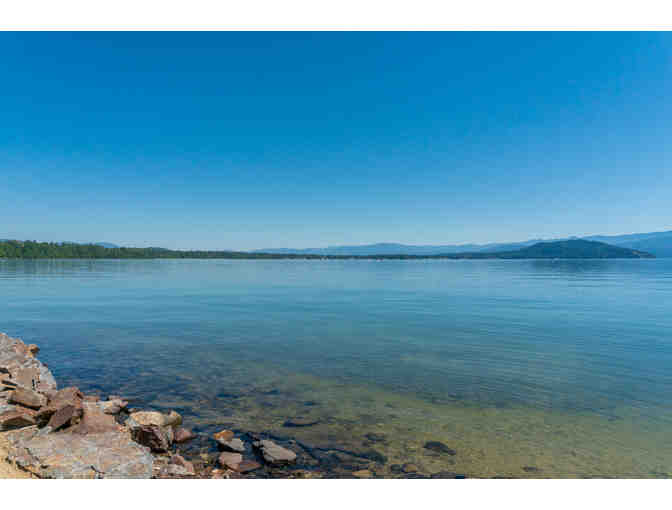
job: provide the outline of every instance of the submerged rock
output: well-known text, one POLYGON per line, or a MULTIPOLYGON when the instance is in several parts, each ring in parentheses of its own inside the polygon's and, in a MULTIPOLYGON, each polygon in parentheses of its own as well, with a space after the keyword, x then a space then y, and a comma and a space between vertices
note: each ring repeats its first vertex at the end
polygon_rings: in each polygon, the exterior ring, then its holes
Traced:
POLYGON ((197 437, 190 429, 180 428, 175 431, 173 442, 178 443, 183 443, 191 440, 197 437))
POLYGON ((365 438, 372 442, 385 442, 386 440, 386 436, 387 435, 379 433, 372 432, 365 434, 365 438))
POLYGON ((319 420, 314 418, 300 417, 294 417, 284 422, 283 427, 306 427, 315 425, 319 424, 319 420))
POLYGON ((243 460, 238 466, 236 470, 241 473, 247 473, 261 468, 262 466, 258 462, 251 460, 243 460))
POLYGON ((401 471, 404 473, 415 473, 421 470, 419 468, 416 464, 410 463, 406 463, 401 466, 401 471))
POLYGON ((226 450, 242 453, 245 451, 245 446, 242 440, 238 438, 233 438, 229 440, 217 440, 219 446, 226 450))
POLYGON ((218 460, 219 464, 230 469, 237 470, 238 466, 242 463, 243 459, 242 455, 239 453, 228 452, 224 452, 219 455, 218 460))
POLYGON ((270 464, 279 465, 291 463, 296 460, 296 453, 278 445, 272 441, 268 440, 260 440, 262 441, 257 441, 252 445, 260 451, 265 461, 270 464))
POLYGON ((443 443, 438 441, 429 441, 424 444, 424 448, 432 451, 453 456, 457 453, 455 450, 450 448, 443 443))

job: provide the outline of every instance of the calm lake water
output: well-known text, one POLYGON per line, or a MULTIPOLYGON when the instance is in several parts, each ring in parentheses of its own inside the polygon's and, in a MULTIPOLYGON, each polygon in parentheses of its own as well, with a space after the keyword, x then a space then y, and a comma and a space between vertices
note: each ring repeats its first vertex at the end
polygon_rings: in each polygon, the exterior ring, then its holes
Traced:
POLYGON ((128 395, 136 406, 178 410, 203 437, 224 425, 239 431, 266 431, 290 442, 333 453, 342 470, 368 467, 379 476, 396 476, 397 464, 414 463, 423 475, 447 471, 473 476, 624 477, 672 477, 672 259, 648 260, 401 261, 201 260, 0 260, 0 331, 41 346, 40 359, 48 363, 61 386, 75 384, 87 391, 128 395), (453 456, 423 448, 427 441, 440 441, 457 452, 453 456), (285 421, 301 417, 315 425, 289 428, 285 421))

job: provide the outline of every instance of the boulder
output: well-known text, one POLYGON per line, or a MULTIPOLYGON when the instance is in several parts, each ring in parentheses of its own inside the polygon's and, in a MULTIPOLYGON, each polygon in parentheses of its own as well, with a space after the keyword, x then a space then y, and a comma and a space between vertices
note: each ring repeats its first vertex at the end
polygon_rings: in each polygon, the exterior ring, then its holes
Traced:
POLYGON ((296 460, 296 453, 278 445, 272 441, 268 440, 260 440, 253 443, 253 446, 259 450, 267 463, 274 465, 279 465, 291 463, 296 460))
POLYGON ((77 424, 80 420, 83 414, 83 410, 81 406, 76 407, 76 405, 68 404, 61 407, 56 412, 52 414, 47 424, 54 431, 66 426, 77 424))
POLYGON ((11 372, 11 382, 18 386, 28 389, 32 389, 36 388, 37 382, 39 379, 39 370, 35 367, 20 367, 11 372))
POLYGON ((36 424, 35 412, 26 408, 22 409, 16 408, 16 409, 4 412, 5 413, 0 414, 0 430, 6 430, 24 427, 36 424))
POLYGON ((39 425, 42 426, 49 423, 54 429, 77 424, 83 413, 82 401, 83 403, 83 396, 77 387, 68 387, 51 394, 48 405, 40 409, 36 417, 39 425), (57 418, 53 418, 55 414, 59 414, 57 418))
POLYGON ((139 425, 130 428, 131 436, 133 440, 142 445, 149 447, 154 452, 167 452, 170 448, 171 442, 165 432, 165 429, 156 425, 139 425))
POLYGON ((72 429, 73 433, 84 435, 92 435, 118 431, 124 429, 116 421, 114 416, 104 414, 95 402, 85 402, 82 403, 83 411, 83 415, 79 423, 72 429))
POLYGON ((241 454, 237 453, 228 452, 224 452, 219 455, 218 460, 219 464, 232 470, 236 470, 242 462, 243 458, 241 454))
POLYGON ((357 478, 370 478, 373 476, 372 472, 366 469, 355 471, 351 474, 357 478))
POLYGON ((35 356, 40 350, 40 348, 35 344, 30 344, 27 346, 27 350, 28 352, 31 356, 35 356))
POLYGON ((233 438, 234 437, 234 433, 233 431, 224 429, 217 433, 213 434, 214 439, 219 442, 220 441, 227 441, 233 438))
POLYGON ((41 478, 148 478, 152 477, 154 458, 148 449, 132 441, 126 432, 118 431, 82 436, 82 435, 66 433, 43 435, 33 426, 33 432, 29 428, 10 433, 7 437, 10 444, 8 460, 17 464, 21 468, 41 478))
POLYGON ((225 450, 242 453, 245 452, 245 446, 242 440, 238 438, 233 438, 229 440, 217 440, 220 447, 225 450))
POLYGON ((173 410, 171 410, 169 414, 165 417, 165 425, 168 425, 172 427, 176 427, 182 424, 182 417, 180 414, 173 410))
POLYGON ((114 399, 103 402, 99 402, 99 405, 105 414, 115 415, 120 413, 124 409, 125 409, 128 404, 129 403, 120 399, 114 399))
POLYGON ((37 409, 47 404, 47 397, 30 389, 23 387, 18 387, 10 393, 8 400, 9 403, 37 409))
POLYGON ((53 407, 57 409, 62 406, 70 404, 76 406, 80 406, 84 398, 78 387, 68 387, 60 390, 53 394, 49 400, 49 406, 53 407))
POLYGON ((184 443, 197 437, 191 430, 183 428, 178 428, 175 432, 173 441, 176 443, 184 443))
POLYGON ((159 412, 149 411, 142 411, 132 413, 126 422, 133 438, 139 443, 149 447, 154 451, 159 452, 164 452, 168 450, 174 439, 174 431, 171 423, 175 423, 175 417, 170 415, 165 415, 159 412))
POLYGON ((166 416, 159 412, 153 411, 140 411, 131 413, 129 419, 127 423, 130 427, 135 424, 140 425, 155 425, 161 427, 168 425, 167 423, 166 416))

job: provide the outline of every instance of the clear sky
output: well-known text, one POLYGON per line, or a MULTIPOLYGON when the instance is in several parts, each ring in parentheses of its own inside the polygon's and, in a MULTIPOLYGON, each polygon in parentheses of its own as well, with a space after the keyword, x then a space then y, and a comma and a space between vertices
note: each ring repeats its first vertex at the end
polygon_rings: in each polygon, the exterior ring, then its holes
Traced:
POLYGON ((392 242, 431 244, 510 241, 575 235, 628 233, 672 229, 672 33, 241 33, 51 33, 1 33, 0 88, 0 238, 113 242, 124 245, 177 248, 242 249, 392 242))

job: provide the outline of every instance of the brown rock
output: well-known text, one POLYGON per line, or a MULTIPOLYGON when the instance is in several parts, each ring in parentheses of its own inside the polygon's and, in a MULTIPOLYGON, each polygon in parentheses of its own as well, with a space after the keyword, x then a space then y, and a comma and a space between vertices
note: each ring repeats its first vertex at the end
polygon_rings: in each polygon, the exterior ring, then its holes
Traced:
POLYGON ((35 417, 37 424, 41 427, 45 426, 58 409, 50 406, 46 406, 41 408, 37 413, 35 417))
POLYGON ((238 453, 224 452, 219 455, 218 460, 219 464, 230 469, 237 470, 239 466, 243 460, 242 455, 238 453))
POLYGON ((174 437, 174 443, 182 443, 186 442, 195 438, 196 436, 190 429, 180 428, 176 430, 174 437))
POLYGON ((149 447, 156 452, 160 452, 167 451, 173 441, 174 437, 173 427, 167 424, 167 420, 170 416, 165 415, 159 412, 149 411, 139 411, 131 414, 126 422, 131 432, 133 438, 139 443, 149 447))
POLYGON ((365 469, 361 470, 355 471, 352 473, 354 477, 360 478, 370 478, 374 475, 368 470, 365 469))
POLYGON ((82 417, 83 411, 82 407, 77 407, 71 404, 67 404, 56 411, 50 418, 47 424, 47 426, 51 427, 53 431, 55 431, 62 427, 76 424, 80 419, 82 417))
POLYGON ((101 434, 107 432, 118 431, 123 428, 118 424, 113 416, 104 414, 96 403, 88 402, 83 402, 83 415, 78 425, 73 428, 73 433, 80 434, 101 434))
POLYGON ((169 426, 176 427, 182 424, 182 417, 180 414, 173 410, 172 409, 168 415, 164 417, 164 424, 169 426))
POLYGON ((16 385, 21 386, 27 389, 34 389, 36 384, 40 377, 39 374, 39 370, 33 367, 22 368, 23 367, 16 370, 12 373, 12 380, 16 385))
POLYGON ((86 402, 98 402, 100 399, 100 397, 96 395, 87 395, 83 397, 83 400, 86 402))
POLYGON ((35 344, 29 344, 27 347, 27 351, 31 354, 29 355, 35 356, 40 350, 40 348, 35 344))
POLYGON ((167 425, 166 416, 159 412, 153 411, 140 411, 131 413, 129 417, 129 421, 128 425, 133 426, 134 424, 143 425, 153 425, 157 426, 162 427, 167 425))
POLYGON ((109 400, 105 402, 100 402, 100 406, 105 414, 115 415, 119 413, 127 406, 128 402, 124 401, 120 399, 116 399, 112 400, 109 400))
POLYGON ((18 387, 9 394, 8 403, 16 404, 35 409, 38 409, 47 404, 47 397, 24 387, 18 387))
POLYGON ((7 429, 24 427, 37 424, 34 416, 35 412, 29 409, 24 408, 22 409, 16 409, 0 414, 0 430, 5 430, 7 429))
POLYGON ((258 462, 250 460, 244 460, 240 462, 235 470, 241 473, 247 473, 258 469, 262 467, 258 462))
POLYGON ((68 387, 56 392, 52 392, 49 403, 46 407, 41 408, 36 417, 39 425, 42 426, 48 423, 54 429, 69 425, 76 425, 83 414, 83 396, 77 387, 68 387), (59 413, 58 417, 51 421, 55 414, 59 413), (59 424, 55 428, 54 424, 59 424))
POLYGON ((214 434, 213 436, 215 440, 220 441, 227 441, 231 440, 234 436, 234 432, 233 431, 224 429, 224 430, 214 434))
POLYGON ((193 464, 190 462, 185 460, 181 455, 176 454, 171 456, 171 464, 174 464, 183 467, 189 475, 196 475, 195 470, 193 464))
POLYGON ((156 425, 139 425, 131 428, 131 436, 133 440, 140 444, 148 447, 155 452, 167 452, 170 447, 170 442, 163 428, 156 425))
POLYGON ((68 404, 77 406, 78 404, 81 408, 81 403, 84 398, 78 387, 66 387, 56 392, 49 400, 49 406, 58 409, 58 408, 68 404))

